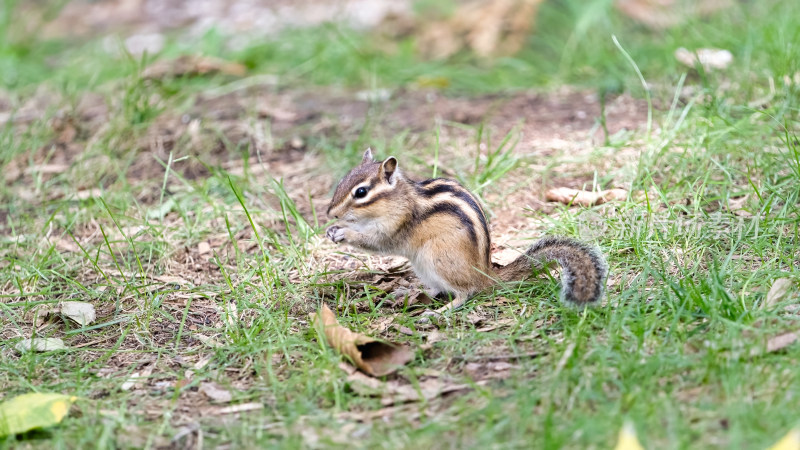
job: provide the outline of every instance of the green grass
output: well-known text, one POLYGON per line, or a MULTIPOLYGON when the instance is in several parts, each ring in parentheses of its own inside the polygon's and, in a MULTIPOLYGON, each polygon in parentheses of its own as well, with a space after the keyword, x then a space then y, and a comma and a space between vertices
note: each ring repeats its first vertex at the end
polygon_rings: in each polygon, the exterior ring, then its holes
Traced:
POLYGON ((0 92, 15 106, 43 94, 51 101, 32 121, 0 125, 0 168, 30 172, 0 186, 0 337, 0 401, 33 390, 79 395, 77 407, 60 426, 0 440, 5 448, 156 447, 190 427, 199 427, 206 447, 395 447, 609 448, 625 420, 633 423, 647 448, 767 448, 798 423, 800 345, 763 353, 767 339, 799 328, 797 310, 764 308, 766 293, 776 278, 795 281, 793 304, 798 302, 800 242, 800 85, 783 82, 800 71, 800 8, 792 2, 744 2, 716 16, 657 33, 622 19, 607 2, 551 1, 542 6, 537 29, 520 54, 488 63, 465 53, 437 63, 418 60, 411 39, 396 43, 388 54, 376 39, 335 25, 292 31, 235 51, 226 50, 226 37, 215 30, 188 44, 177 32, 162 53, 142 59, 108 56, 99 39, 51 42, 24 33, 10 17, 16 2, 0 5, 0 92), (581 312, 559 304, 556 281, 524 283, 479 296, 455 316, 442 341, 425 348, 427 334, 402 307, 392 308, 378 286, 365 286, 324 256, 332 253, 322 242, 328 192, 318 190, 355 164, 368 144, 380 155, 396 154, 404 167, 420 175, 452 173, 478 192, 493 212, 507 205, 504 195, 530 188, 525 180, 574 181, 560 172, 565 168, 588 188, 626 185, 648 196, 591 208, 555 207, 551 214, 515 205, 516 214, 536 217, 537 229, 519 231, 518 238, 560 233, 597 243, 608 257, 612 275, 606 306, 581 312), (610 135, 578 156, 556 152, 545 161, 519 154, 526 141, 516 132, 490 134, 489 124, 431 123, 426 130, 394 130, 379 118, 393 106, 372 104, 364 127, 357 131, 340 124, 321 134, 299 126, 310 165, 296 175, 268 158, 286 153, 293 135, 278 133, 263 119, 265 142, 274 141, 274 150, 261 152, 209 120, 194 141, 188 132, 159 154, 148 137, 166 116, 188 114, 204 93, 236 83, 225 75, 147 82, 139 75, 150 60, 200 52, 244 63, 252 75, 278 74, 276 91, 319 94, 372 88, 413 89, 419 77, 442 77, 450 82, 440 95, 466 98, 535 88, 546 93, 569 84, 612 97, 623 92, 644 99, 643 85, 625 55, 613 44, 612 33, 640 70, 653 98, 653 132, 647 135, 644 115, 638 129, 610 135), (473 385, 470 390, 400 406, 388 419, 355 420, 351 415, 382 409, 380 398, 359 394, 338 367, 341 358, 320 343, 306 316, 322 302, 339 306, 342 324, 366 333, 386 315, 414 331, 410 337, 389 329, 387 336, 413 345, 416 357, 394 380, 413 385, 437 372, 443 380, 473 385), (697 73, 673 61, 676 47, 727 47, 734 55, 734 65, 722 72, 697 73), (32 312, 63 300, 88 300, 98 308, 98 321, 84 328, 57 318, 34 328, 32 312), (260 403, 264 408, 238 415, 208 416, 211 405, 196 388, 212 380, 235 394, 231 404, 260 403), (486 362, 486 354, 532 354, 512 361, 503 379, 474 384, 482 377, 469 362, 486 362), (18 355, 14 343, 33 335, 64 338, 68 351, 18 355), (79 102, 91 92, 109 107, 108 121, 100 126, 81 125, 79 102), (60 143, 56 120, 78 120, 76 147, 60 143), (460 154, 444 153, 446 136, 463 136, 472 143, 460 154), (51 175, 34 170, 71 154, 64 170, 51 175), (132 373, 150 372, 142 387, 120 388, 132 373), (744 215, 732 214, 727 205, 743 197, 744 215), (634 162, 616 158, 631 147, 640 153, 634 162), (225 165, 252 156, 242 173, 225 165), (75 194, 98 188, 103 195, 75 198, 75 194), (489 331, 476 330, 503 321, 508 325, 489 331))

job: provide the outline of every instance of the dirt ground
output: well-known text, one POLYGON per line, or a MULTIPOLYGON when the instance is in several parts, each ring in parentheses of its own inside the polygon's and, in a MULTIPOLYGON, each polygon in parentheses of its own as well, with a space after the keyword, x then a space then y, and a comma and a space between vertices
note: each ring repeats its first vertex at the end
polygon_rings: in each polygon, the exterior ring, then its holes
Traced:
MULTIPOLYGON (((600 102, 595 92, 565 88, 553 93, 534 92, 455 97, 433 90, 399 89, 377 102, 366 101, 364 93, 332 88, 281 88, 260 76, 238 79, 220 89, 203 91, 189 98, 189 108, 178 113, 168 107, 143 131, 119 135, 117 126, 120 97, 91 93, 69 100, 43 87, 20 105, 10 96, 0 95, 0 122, 10 123, 21 137, 41 115, 53 115, 47 124, 50 140, 15 159, 2 176, 17 196, 16 215, 51 208, 54 200, 72 199, 77 202, 99 197, 102 189, 128 184, 136 202, 143 210, 161 205, 164 162, 172 158, 171 169, 190 182, 200 182, 221 168, 233 175, 247 175, 254 183, 267 186, 272 178, 283 180, 285 190, 307 222, 313 222, 313 208, 322 216, 341 169, 331 170, 329 156, 313 149, 322 140, 341 147, 358 139, 367 128, 383 139, 405 132, 410 155, 432 147, 436 126, 440 129, 439 163, 444 176, 452 175, 472 159, 476 149, 474 127, 483 124, 496 143, 509 132, 520 138, 514 150, 526 168, 510 171, 486 196, 492 212, 495 261, 501 261, 527 243, 520 234, 542 227, 530 212, 552 213, 556 205, 545 200, 543 191, 552 187, 592 188, 596 172, 610 174, 628 167, 639 151, 631 148, 611 148, 600 158, 588 155, 605 137, 599 124, 600 102), (119 162, 97 149, 100 143, 119 145, 119 162), (523 175, 531 170, 548 173, 551 178, 541 180, 523 175), (554 170, 546 170, 553 160, 562 162, 554 170), (471 125, 469 130, 452 124, 471 125)), ((118 348, 132 351, 115 353, 94 373, 108 379, 133 370, 130 405, 154 420, 171 408, 169 396, 158 395, 176 383, 150 376, 155 373, 186 371, 187 375, 208 363, 202 348, 218 346, 218 336, 201 330, 219 329, 232 313, 247 327, 256 310, 239 313, 221 308, 215 293, 183 288, 224 282, 220 267, 210 261, 213 254, 235 258, 236 250, 256 255, 259 250, 247 226, 234 235, 235 249, 220 217, 215 217, 203 226, 212 233, 198 242, 176 239, 160 262, 164 272, 143 279, 148 292, 163 292, 161 308, 177 318, 185 313, 185 334, 176 336, 188 356, 163 357, 140 351, 176 340, 175 322, 152 320, 147 336, 81 333, 68 339, 70 348, 118 348)), ((416 288, 414 277, 397 259, 370 257, 360 260, 340 256, 336 247, 319 237, 310 253, 309 266, 336 269, 339 280, 367 281, 385 291, 416 288), (364 273, 364 261, 384 274, 364 273)), ((102 228, 94 219, 73 229, 74 240, 56 225, 46 243, 68 257, 82 258, 83 248, 100 248, 106 238, 121 252, 128 250, 128 236, 142 242, 152 239, 143 227, 102 228)), ((647 104, 625 94, 606 98, 606 122, 609 135, 644 128, 647 104)), ((109 286, 103 290, 106 301, 97 302, 97 318, 105 320, 147 309, 139 292, 109 286)), ((208 401, 208 395, 194 389, 183 393, 171 419, 174 426, 192 426, 198 416, 217 416, 223 407, 208 401)), ((514 362, 502 360, 504 342, 489 343, 483 351, 499 358, 464 363, 462 369, 477 383, 509 375, 514 362)), ((246 391, 256 382, 248 361, 251 356, 242 356, 240 361, 230 361, 226 374, 232 388, 246 391)), ((169 211, 163 218, 164 240, 171 241, 188 219, 169 211)), ((106 284, 95 269, 85 264, 71 275, 84 286, 106 284)), ((434 159, 431 151, 418 159, 399 157, 409 172, 421 174, 434 159)), ((508 325, 508 321, 491 321, 479 309, 466 320, 485 331, 508 325)), ((373 326, 376 335, 392 339, 409 331, 392 325, 389 317, 373 326)), ((293 355, 273 355, 277 379, 289 376, 293 355)), ((113 27, 115 23, 81 23, 71 33, 95 32, 113 27)), ((39 321, 32 315, 29 325, 42 335, 58 326, 54 321, 39 321)), ((278 198, 247 198, 255 204, 279 210, 278 198)), ((174 176, 166 184, 166 193, 183 192, 186 186, 174 176)), ((3 327, 2 339, 16 338, 32 331, 3 327)), ((432 387, 432 392, 457 392, 460 388, 446 383, 432 387)), ((103 356, 105 352, 91 350, 79 356, 87 362, 103 356)), ((106 256, 100 258, 98 265, 113 274, 113 262, 106 256)), ((9 233, 6 208, 0 208, 2 232, 9 233)), ((281 218, 260 217, 265 226, 279 226, 281 218)), ((152 2, 118 2, 123 6, 149 7, 152 2)), ((15 293, 19 286, 0 286, 1 293, 15 293)), ((110 394, 100 388, 90 397, 102 398, 110 394)), ((294 271, 289 279, 298 280, 308 275, 294 271)), ((72 3, 62 16, 72 21, 72 3)), ((428 335, 429 345, 438 339, 435 331, 428 335)), ((55 21, 50 32, 57 34, 61 22, 55 21)), ((311 309, 301 308, 296 314, 301 318, 311 309)), ((419 294, 412 301, 430 301, 419 294)), ((137 273, 119 274, 134 280, 137 273)), ((135 428, 125 440, 136 439, 135 428)), ((245 224, 244 215, 231 218, 245 224)), ((92 8, 108 7, 103 1, 92 8)), ((47 314, 39 308, 31 314, 47 314)))

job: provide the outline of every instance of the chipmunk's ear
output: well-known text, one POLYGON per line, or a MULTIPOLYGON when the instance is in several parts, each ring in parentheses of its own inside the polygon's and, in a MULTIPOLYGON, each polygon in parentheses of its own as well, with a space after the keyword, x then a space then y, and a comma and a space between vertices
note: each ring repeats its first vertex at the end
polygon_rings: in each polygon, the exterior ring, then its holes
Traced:
POLYGON ((384 178, 390 185, 394 185, 398 177, 399 172, 398 167, 397 158, 391 156, 382 162, 381 169, 384 178))
POLYGON ((367 148, 363 155, 361 165, 374 162, 374 159, 371 148, 367 148))

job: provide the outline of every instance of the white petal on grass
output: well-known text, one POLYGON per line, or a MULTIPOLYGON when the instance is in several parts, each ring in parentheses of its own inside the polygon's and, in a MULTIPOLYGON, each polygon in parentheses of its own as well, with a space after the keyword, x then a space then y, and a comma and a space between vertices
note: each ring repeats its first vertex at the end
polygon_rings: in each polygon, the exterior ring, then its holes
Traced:
POLYGON ((85 326, 95 321, 96 315, 95 307, 90 303, 79 301, 67 301, 61 303, 61 314, 71 319, 80 325, 85 326))
POLYGON ((67 348, 61 338, 32 338, 30 339, 24 339, 20 341, 15 345, 15 349, 20 353, 32 351, 41 352, 59 350, 63 350, 67 348))

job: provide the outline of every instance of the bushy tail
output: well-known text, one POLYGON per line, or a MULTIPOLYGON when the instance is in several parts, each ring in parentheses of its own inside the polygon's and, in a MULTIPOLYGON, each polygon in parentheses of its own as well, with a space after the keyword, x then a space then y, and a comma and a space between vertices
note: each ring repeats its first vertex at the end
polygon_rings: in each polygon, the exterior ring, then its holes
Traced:
POLYGON ((541 270, 549 261, 557 261, 562 268, 562 284, 561 297, 564 302, 579 306, 586 306, 597 302, 602 298, 608 272, 608 266, 602 253, 596 248, 572 239, 561 237, 545 237, 535 243, 521 256, 511 263, 496 270, 498 277, 503 281, 518 281, 530 277, 533 266, 541 270))

